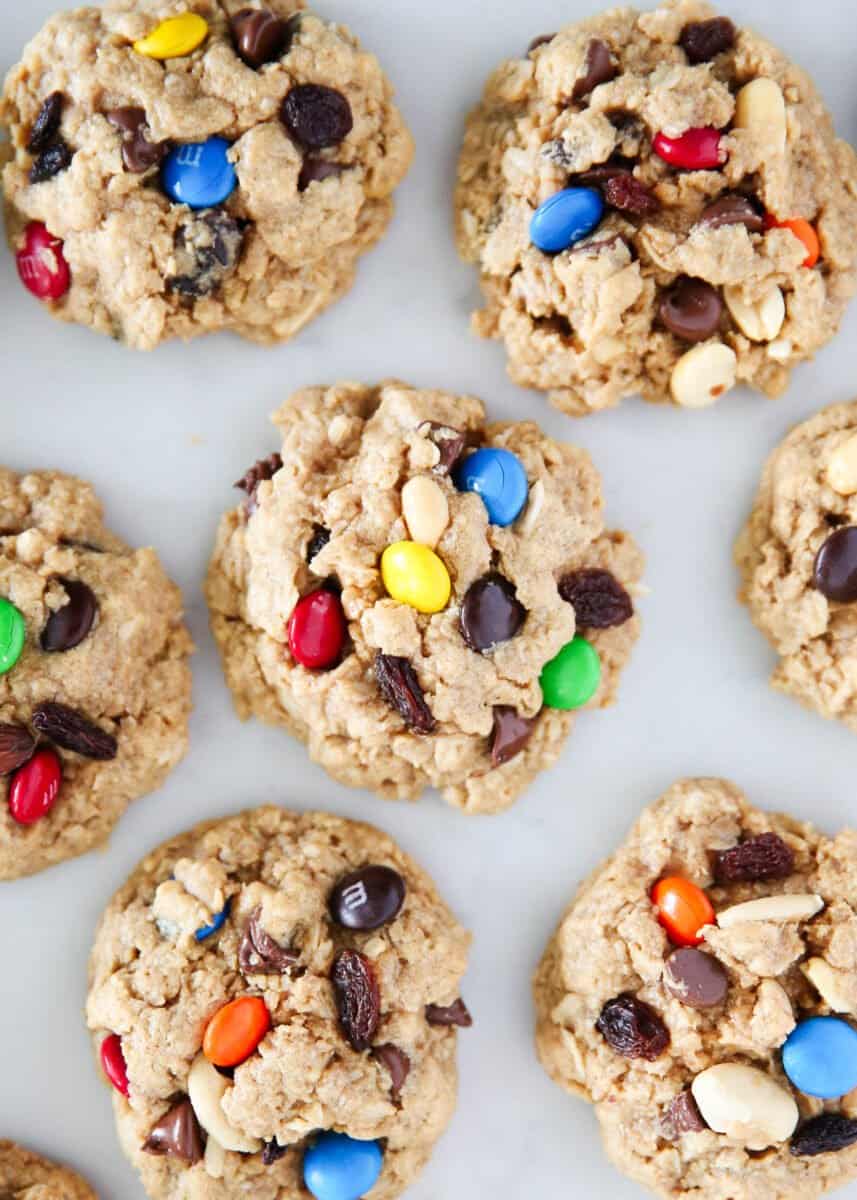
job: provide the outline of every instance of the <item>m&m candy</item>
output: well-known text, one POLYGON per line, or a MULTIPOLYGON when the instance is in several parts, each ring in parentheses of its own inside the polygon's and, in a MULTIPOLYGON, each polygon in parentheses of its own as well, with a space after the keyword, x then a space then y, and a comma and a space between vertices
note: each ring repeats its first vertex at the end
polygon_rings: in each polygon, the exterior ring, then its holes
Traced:
POLYGON ((304 1183, 316 1200, 358 1200, 373 1188, 380 1176, 383 1165, 383 1152, 378 1142, 357 1140, 341 1133, 325 1132, 305 1152, 303 1165, 304 1183))
POLYGON ((120 1037, 116 1034, 109 1034, 101 1043, 99 1054, 102 1068, 106 1077, 115 1089, 126 1098, 129 1094, 129 1085, 125 1060, 120 1037))
POLYGON ((601 665, 597 650, 585 639, 577 635, 573 640, 565 645, 556 657, 544 666, 540 679, 544 703, 547 707, 560 710, 572 710, 584 706, 594 695, 598 688, 601 677, 601 665))
POLYGON ((220 930, 225 923, 229 914, 231 906, 231 901, 227 901, 222 910, 214 915, 209 923, 197 929, 194 934, 194 939, 198 942, 202 942, 220 930))
POLYGON ((556 193, 541 204, 532 217, 530 225, 530 239, 536 247, 546 253, 556 253, 567 249, 585 237, 597 227, 604 215, 604 202, 598 189, 584 187, 571 187, 556 193))
POLYGON ((657 155, 672 166, 687 170, 717 169, 726 162, 727 156, 723 147, 721 135, 718 130, 710 127, 689 128, 684 134, 674 138, 659 132, 653 140, 652 146, 657 155))
POLYGON ((22 652, 25 643, 26 629, 24 618, 20 611, 9 601, 4 598, 0 598, 0 675, 9 671, 17 662, 22 652))
POLYGON ((673 944, 682 947, 694 947, 700 945, 703 940, 699 933, 703 926, 715 924, 715 912, 705 892, 690 881, 680 876, 669 876, 658 881, 652 892, 651 901, 658 909, 658 919, 673 944))
POLYGON ((822 1099, 836 1099, 857 1088, 857 1029, 840 1017, 821 1016, 802 1021, 790 1034, 782 1049, 782 1063, 784 1071, 794 1087, 808 1095, 822 1099))
POLYGON ((340 597, 333 591, 322 589, 303 597, 296 606, 288 622, 288 637, 291 654, 297 662, 308 669, 321 670, 335 665, 339 659, 346 639, 347 627, 340 597))
POLYGON ((491 523, 503 527, 511 525, 520 514, 527 500, 529 488, 526 472, 518 456, 503 448, 486 447, 476 451, 457 466, 452 479, 459 491, 471 491, 479 495, 484 503, 491 523))
POLYGON ((231 194, 237 185, 237 177, 234 165, 229 160, 228 155, 231 145, 225 138, 214 136, 200 143, 186 143, 175 148, 166 156, 161 171, 162 184, 167 195, 176 203, 188 205, 191 209, 202 209, 216 206, 223 203, 231 194))
POLYGON ((212 1017, 206 1028, 203 1040, 203 1053, 208 1061, 218 1067, 234 1067, 245 1061, 253 1052, 270 1028, 271 1021, 269 1012, 262 997, 242 996, 228 1003, 212 1017))
POLYGON ((187 12, 163 21, 144 38, 134 42, 134 50, 143 56, 158 60, 164 60, 186 56, 193 52, 205 39, 208 33, 208 25, 204 18, 198 14, 187 12))
POLYGON ((8 803, 10 815, 20 825, 32 825, 44 818, 52 809, 58 796, 62 780, 62 771, 59 758, 52 749, 46 748, 39 751, 13 775, 9 789, 8 803))
POLYGON ((433 614, 444 609, 450 599, 451 583, 447 569, 436 553, 424 544, 407 541, 401 541, 390 546, 384 551, 381 561, 382 580, 387 591, 393 599, 406 604, 425 614, 433 614))
POLYGON ((40 300, 59 300, 69 290, 71 278, 69 268, 63 253, 63 242, 49 232, 42 222, 34 221, 27 226, 24 233, 24 246, 16 252, 16 263, 19 276, 25 287, 40 300))

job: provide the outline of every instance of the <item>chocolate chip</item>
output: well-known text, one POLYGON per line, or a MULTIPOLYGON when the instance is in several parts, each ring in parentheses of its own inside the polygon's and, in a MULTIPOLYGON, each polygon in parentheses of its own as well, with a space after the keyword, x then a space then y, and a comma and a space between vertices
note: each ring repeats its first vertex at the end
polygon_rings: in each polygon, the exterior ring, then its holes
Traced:
POLYGON ((281 1145, 275 1138, 264 1143, 261 1155, 262 1161, 264 1165, 268 1166, 272 1165, 287 1154, 289 1147, 281 1145))
POLYGON ((47 181, 66 169, 71 163, 73 153, 63 140, 59 139, 39 154, 32 166, 29 173, 29 183, 36 184, 47 181))
POLYGON ((339 176, 347 169, 344 165, 326 160, 320 157, 308 154, 304 159, 298 180, 298 192, 305 192, 312 182, 320 182, 326 179, 339 176))
POLYGON ((299 954, 287 948, 282 947, 261 925, 261 907, 256 907, 252 913, 239 944, 238 955, 239 968, 245 976, 259 974, 288 974, 299 959, 299 954))
POLYGON ((458 429, 435 422, 426 421, 419 425, 417 431, 420 435, 427 438, 439 449, 440 459, 433 469, 434 473, 441 475, 448 475, 460 458, 466 446, 466 435, 458 429))
POLYGON ((66 652, 76 647, 88 636, 98 611, 98 605, 94 594, 87 584, 81 581, 61 578, 60 582, 68 598, 68 602, 59 609, 51 613, 41 634, 41 646, 44 652, 66 652))
POLYGON ((405 881, 399 873, 388 866, 378 865, 368 865, 349 873, 337 882, 330 895, 329 908, 333 920, 342 927, 362 931, 375 930, 395 919, 401 910, 406 894, 405 881))
POLYGON ((411 1063, 407 1054, 397 1046, 389 1043, 373 1048, 371 1055, 386 1068, 391 1077, 390 1094, 392 1101, 398 1104, 402 1090, 410 1073, 411 1063))
POLYGON ((43 102, 31 129, 26 149, 32 154, 39 154, 48 147, 59 129, 65 97, 61 91, 53 91, 43 102))
POLYGON ((808 1121, 793 1135, 790 1144, 790 1152, 795 1156, 815 1156, 826 1153, 840 1151, 857 1143, 857 1121, 836 1113, 826 1112, 808 1121))
POLYGON ((681 277, 662 298, 659 307, 659 317, 664 326, 678 337, 690 342, 704 341, 714 333, 719 327, 723 311, 723 302, 719 294, 710 284, 698 279, 681 277))
POLYGON ((426 1005, 425 1014, 428 1024, 437 1027, 449 1027, 468 1028, 473 1025, 473 1019, 463 1000, 459 998, 450 1006, 440 1006, 432 1004, 426 1005))
POLYGON ((683 29, 678 40, 685 52, 690 63, 694 65, 709 61, 717 55, 733 47, 737 31, 732 21, 725 17, 717 17, 708 20, 689 23, 683 29))
POLYGON ((654 1061, 663 1054, 670 1042, 669 1032, 661 1018, 649 1005, 630 994, 623 994, 607 1002, 604 1006, 595 1026, 615 1052, 629 1059, 643 1058, 648 1061, 654 1061))
POLYGON ((116 758, 118 747, 116 738, 96 725, 74 709, 56 702, 42 702, 33 709, 32 724, 37 731, 62 748, 97 761, 108 761, 116 758))
POLYGON ((795 871, 795 857, 792 848, 774 833, 768 832, 745 840, 734 847, 716 853, 714 863, 714 875, 716 883, 751 882, 763 880, 786 878, 795 871))
POLYGON ((256 10, 247 8, 238 12, 231 20, 231 29, 236 52, 245 64, 257 70, 266 63, 273 62, 287 52, 296 29, 295 25, 280 18, 268 10, 256 10))
POLYGON ((108 121, 123 134, 122 154, 125 168, 132 173, 143 173, 161 162, 168 152, 170 145, 169 141, 155 142, 149 141, 145 135, 147 124, 146 112, 142 107, 119 107, 105 113, 108 121))
POLYGON ((528 55, 532 53, 537 49, 552 42, 557 35, 554 33, 547 34, 538 36, 531 41, 528 47, 527 52, 528 55))
POLYGON ((380 1021, 380 992, 373 968, 368 959, 354 950, 344 950, 336 957, 331 976, 337 1004, 340 1022, 347 1039, 354 1050, 360 1053, 369 1048, 380 1021))
POLYGON ((285 98, 281 108, 281 119, 292 136, 299 144, 312 149, 321 149, 341 143, 353 129, 353 118, 350 105, 346 97, 336 90, 323 85, 303 84, 292 88, 285 98))
POLYGON ((318 524, 314 524, 312 536, 307 546, 305 558, 306 557, 307 564, 311 564, 314 559, 327 545, 331 538, 331 534, 328 529, 318 524))
POLYGON ((460 625, 463 638, 471 649, 482 654, 493 651, 497 645, 509 640, 518 633, 526 617, 526 610, 516 597, 514 586, 500 574, 492 573, 476 581, 468 588, 461 605, 460 625))
POLYGON ((624 163, 606 162, 592 167, 585 171, 577 174, 573 177, 574 186, 588 186, 601 188, 610 180, 632 174, 632 168, 624 163))
POLYGON ((743 224, 748 231, 753 233, 762 231, 764 227, 764 220, 762 215, 748 197, 737 193, 728 193, 719 198, 704 209, 698 224, 715 229, 730 225, 743 224))
POLYGON ((558 584, 559 596, 574 607, 577 629, 604 629, 622 625, 633 616, 633 603, 627 591, 608 570, 597 568, 582 568, 567 573, 561 577, 558 584))
POLYGON ((813 575, 813 583, 816 589, 829 600, 840 603, 851 603, 857 600, 857 526, 852 525, 837 529, 829 536, 819 550, 815 560, 813 575))
POLYGON ((660 202, 653 192, 631 173, 619 173, 606 181, 603 188, 604 199, 609 206, 619 211, 638 216, 652 215, 660 209, 660 202))
MULTIPOLYGON (((266 458, 257 461, 233 486, 243 490, 248 494, 244 506, 245 513, 249 518, 257 509, 257 491, 261 482, 269 480, 282 468, 283 464, 281 454, 274 452, 266 458)), ((308 549, 307 554, 308 561, 312 561, 308 549)), ((314 528, 321 529, 320 525, 314 528)))
POLYGON ((221 209, 211 209, 206 211, 187 215, 177 229, 175 237, 175 259, 179 274, 167 279, 167 286, 174 291, 191 298, 201 298, 213 294, 237 266, 244 240, 244 232, 238 221, 221 209))
POLYGON ((676 1140, 685 1133, 692 1132, 700 1132, 708 1127, 701 1114, 692 1092, 688 1089, 675 1097, 664 1114, 662 1121, 663 1130, 666 1137, 670 1140, 676 1140))
POLYGON ((674 951, 666 961, 664 972, 664 984, 669 993, 688 1007, 702 1009, 714 1007, 722 1003, 727 993, 729 984, 727 973, 718 960, 709 954, 694 948, 682 948, 674 951))
POLYGON ((521 717, 514 708, 507 706, 495 706, 493 710, 493 726, 490 749, 492 766, 497 767, 511 760, 524 749, 533 733, 536 723, 536 718, 521 717))
POLYGON ((378 652, 374 664, 375 678, 382 695, 389 705, 397 711, 410 729, 417 733, 427 734, 432 733, 435 727, 435 720, 427 703, 415 672, 408 659, 378 652))
POLYGON ((0 776, 11 774, 28 761, 36 750, 36 742, 27 727, 11 724, 0 724, 0 776))
POLYGON ((173 1157, 192 1165, 201 1161, 204 1153, 201 1131, 195 1114, 189 1099, 185 1098, 175 1103, 151 1129, 141 1149, 148 1153, 173 1157))
POLYGON ((584 75, 577 79, 573 87, 571 95, 573 101, 579 101, 589 94, 597 86, 613 79, 618 72, 614 64, 609 47, 599 39, 594 39, 589 42, 586 55, 584 75))

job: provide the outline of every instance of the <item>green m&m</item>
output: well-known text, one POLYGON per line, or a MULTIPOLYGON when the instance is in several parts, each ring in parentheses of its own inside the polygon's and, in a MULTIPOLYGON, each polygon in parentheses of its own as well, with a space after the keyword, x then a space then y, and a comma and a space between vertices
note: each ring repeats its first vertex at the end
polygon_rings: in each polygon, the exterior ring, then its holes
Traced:
POLYGON ((596 649, 584 637, 576 636, 571 642, 567 643, 553 659, 544 666, 540 680, 544 702, 547 707, 562 710, 570 710, 582 707, 591 699, 597 690, 601 679, 601 663, 596 649))
POLYGON ((24 646, 26 634, 25 622, 22 614, 13 604, 4 598, 0 598, 0 675, 9 671, 15 664, 19 658, 24 646))

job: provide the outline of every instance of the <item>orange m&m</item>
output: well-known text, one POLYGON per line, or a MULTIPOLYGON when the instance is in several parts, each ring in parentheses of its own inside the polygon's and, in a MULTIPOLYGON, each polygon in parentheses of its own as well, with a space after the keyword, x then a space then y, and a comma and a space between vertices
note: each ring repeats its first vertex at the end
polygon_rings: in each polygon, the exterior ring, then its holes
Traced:
POLYGON ((242 1063, 252 1054, 270 1028, 270 1015, 264 1002, 260 997, 244 996, 229 1002, 212 1017, 206 1028, 203 1041, 203 1054, 214 1066, 233 1067, 242 1063))
POLYGON ((780 221, 769 213, 765 218, 765 224, 767 228, 784 228, 790 230, 804 245, 807 251, 807 255, 802 264, 805 268, 813 268, 819 260, 821 249, 817 232, 810 222, 802 218, 780 221))
POLYGON ((714 910, 705 892, 688 880, 678 876, 670 876, 660 880, 655 886, 651 895, 652 902, 658 909, 658 919, 674 945, 686 947, 699 945, 702 941, 699 931, 706 925, 716 923, 714 910))

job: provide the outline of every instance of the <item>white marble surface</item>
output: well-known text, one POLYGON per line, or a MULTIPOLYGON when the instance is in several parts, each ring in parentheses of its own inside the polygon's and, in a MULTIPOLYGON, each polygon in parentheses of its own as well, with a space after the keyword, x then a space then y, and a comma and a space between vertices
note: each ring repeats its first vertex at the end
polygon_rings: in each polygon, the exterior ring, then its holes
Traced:
MULTIPOLYGON (((473 274, 456 260, 451 237, 450 194, 462 120, 494 63, 526 46, 531 37, 593 10, 587 0, 479 0, 322 0, 320 12, 351 24, 387 67, 417 141, 417 157, 389 236, 362 265, 356 289, 291 345, 267 351, 225 336, 140 356, 78 328, 52 323, 19 287, 11 256, 0 254, 3 374, 0 390, 2 461, 13 468, 59 467, 96 483, 115 529, 134 544, 154 544, 183 590, 197 644, 191 753, 163 790, 131 807, 108 850, 2 888, 0 910, 0 1026, 4 1030, 0 1131, 84 1168, 105 1200, 136 1200, 144 1195, 115 1141, 108 1095, 95 1075, 81 1017, 89 945, 98 913, 144 851, 198 820, 270 800, 300 808, 321 807, 382 824, 424 863, 476 938, 465 993, 477 1023, 460 1038, 462 1083, 458 1114, 411 1200, 509 1200, 607 1195, 622 1200, 643 1195, 606 1164, 589 1108, 555 1088, 539 1068, 532 1048, 529 979, 542 947, 578 880, 616 845, 642 805, 683 774, 727 774, 763 806, 778 806, 830 828, 857 819, 853 782, 854 736, 767 689, 772 656, 736 601, 730 545, 748 509, 763 458, 795 421, 857 392, 853 371, 857 306, 834 344, 797 373, 787 397, 776 402, 738 393, 712 410, 694 414, 627 403, 618 411, 574 423, 506 379, 501 348, 472 338, 467 316, 478 295, 473 274), (496 818, 465 818, 431 797, 417 805, 389 804, 333 784, 287 736, 234 718, 207 628, 200 587, 219 513, 236 498, 229 486, 251 462, 274 447, 266 415, 293 388, 343 377, 374 380, 392 374, 423 385, 480 393, 496 416, 540 419, 552 434, 585 444, 604 473, 609 519, 633 531, 649 555, 643 636, 612 712, 583 715, 563 760, 511 812, 496 818)), ((836 0, 789 6, 775 0, 734 0, 731 15, 761 28, 816 75, 844 136, 857 139, 853 8, 836 0)), ((0 69, 9 67, 57 0, 2 1, 0 69)))

